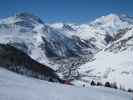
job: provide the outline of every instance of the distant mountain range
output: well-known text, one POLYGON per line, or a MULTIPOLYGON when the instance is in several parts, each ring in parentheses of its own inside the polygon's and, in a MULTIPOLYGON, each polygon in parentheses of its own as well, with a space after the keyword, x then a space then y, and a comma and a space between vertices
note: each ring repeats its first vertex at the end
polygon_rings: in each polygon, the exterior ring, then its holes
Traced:
MULTIPOLYGON (((58 22, 60 23, 45 23, 39 18, 29 13, 19 13, 14 16, 3 19, 0 22, 0 45, 9 45, 23 52, 32 59, 36 62, 38 62, 50 67, 55 70, 58 75, 62 78, 66 80, 72 80, 73 84, 77 85, 81 85, 85 84, 87 85, 93 80, 103 82, 103 83, 107 81, 116 82, 120 86, 127 88, 133 88, 132 84, 133 82, 133 60, 132 62, 133 54, 133 18, 126 15, 108 14, 110 15, 100 17, 95 20, 91 22, 86 24, 64 23, 58 22)), ((2 59, 0 62, 3 63, 2 59)), ((3 55, 5 54, 7 53, 3 53, 3 55)))

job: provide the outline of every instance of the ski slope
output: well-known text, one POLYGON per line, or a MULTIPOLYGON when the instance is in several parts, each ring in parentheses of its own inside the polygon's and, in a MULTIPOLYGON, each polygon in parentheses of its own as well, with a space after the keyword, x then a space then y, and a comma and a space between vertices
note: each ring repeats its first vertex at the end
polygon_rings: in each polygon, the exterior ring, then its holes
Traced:
POLYGON ((87 88, 70 86, 66 85, 63 85, 55 83, 51 83, 44 81, 31 78, 30 78, 16 74, 14 73, 1 68, 0 69, 0 100, 75 100, 73 99, 78 100, 132 100, 132 95, 125 92, 120 91, 112 89, 105 88, 101 88, 89 87, 87 88))

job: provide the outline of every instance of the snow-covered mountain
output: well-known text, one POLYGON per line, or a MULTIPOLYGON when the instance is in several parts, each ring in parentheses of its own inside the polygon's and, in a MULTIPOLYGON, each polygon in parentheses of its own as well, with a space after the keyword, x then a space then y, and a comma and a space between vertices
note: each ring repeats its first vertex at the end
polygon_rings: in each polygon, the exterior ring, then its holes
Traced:
MULTIPOLYGON (((85 85, 87 83, 85 82, 90 82, 91 80, 95 80, 95 81, 104 83, 108 81, 113 83, 113 82, 117 83, 118 87, 122 87, 127 89, 129 88, 133 88, 132 86, 133 80, 132 78, 133 74, 133 60, 132 62, 133 56, 133 26, 132 19, 124 16, 125 17, 123 17, 116 15, 112 15, 111 13, 111 15, 100 17, 90 24, 91 26, 89 27, 94 27, 94 29, 100 32, 102 30, 103 31, 101 35, 104 35, 104 39, 101 38, 105 46, 94 56, 93 61, 87 63, 83 65, 81 65, 78 72, 81 74, 80 82, 81 84, 81 80, 85 85)), ((75 82, 79 82, 79 79, 78 81, 75 82)))
POLYGON ((104 82, 108 81, 112 82, 116 82, 119 86, 121 85, 128 88, 132 88, 131 83, 133 82, 132 78, 133 74, 132 59, 133 58, 132 54, 133 40, 132 42, 133 32, 133 18, 126 15, 108 14, 110 15, 100 17, 95 20, 91 22, 86 24, 61 23, 45 23, 39 18, 31 14, 27 13, 20 13, 16 15, 5 19, 0 21, 0 43, 5 44, 9 44, 21 50, 26 53, 35 60, 39 62, 50 66, 54 69, 65 79, 72 79, 75 84, 81 83, 79 85, 85 84, 89 84, 90 81, 93 80, 104 82), (128 87, 127 86, 128 83, 128 87))
MULTIPOLYGON (((19 49, 20 49, 26 53, 31 57, 36 60, 40 62, 50 66, 52 65, 53 70, 54 69, 62 72, 62 68, 61 67, 65 60, 65 70, 66 68, 67 70, 66 66, 72 67, 69 65, 73 64, 71 62, 72 59, 74 59, 73 63, 74 61, 78 62, 78 60, 85 56, 82 55, 88 56, 87 57, 87 58, 92 56, 93 53, 91 52, 95 52, 97 51, 95 46, 87 41, 81 39, 77 36, 73 35, 72 34, 74 30, 67 25, 63 24, 63 29, 59 30, 60 29, 56 29, 47 24, 46 24, 37 17, 31 14, 27 13, 20 13, 16 15, 2 20, 0 22, 0 35, 1 35, 0 39, 0 43, 9 44, 18 48, 19 49), (71 63, 72 64, 69 64, 67 63, 71 63)), ((67 73, 69 72, 68 70, 67 73)))
POLYGON ((48 25, 44 24, 39 18, 28 13, 21 13, 11 17, 7 18, 0 21, 0 27, 1 43, 12 43, 12 45, 17 44, 17 47, 20 46, 19 48, 24 49, 29 55, 33 56, 34 59, 40 59, 40 61, 44 60, 46 61, 46 57, 45 56, 54 58, 52 57, 62 58, 69 57, 78 56, 84 53, 82 49, 84 47, 88 48, 90 44, 85 43, 85 41, 79 40, 81 39, 77 37, 66 33, 69 31, 67 31, 68 27, 70 31, 72 30, 68 25, 64 25, 64 30, 59 30, 52 28, 48 25), (36 48, 38 53, 39 51, 41 55, 35 54, 36 52, 36 48), (21 47, 20 43, 21 44, 25 46, 25 48, 21 47), (44 54, 42 54, 42 50, 43 51, 44 54), (40 48, 41 50, 39 50, 40 48), (41 56, 43 57, 40 57, 41 56))
MULTIPOLYGON (((133 18, 126 15, 109 14, 109 15, 98 18, 90 23, 86 24, 79 25, 73 24, 68 24, 74 30, 73 35, 80 37, 80 39, 89 40, 89 42, 90 42, 97 47, 97 53, 95 53, 93 59, 84 64, 79 67, 78 68, 78 74, 80 77, 73 81, 75 84, 80 85, 86 84, 86 85, 93 80, 104 83, 108 81, 114 83, 112 82, 117 82, 118 87, 122 87, 127 89, 129 88, 133 88, 132 86, 133 80, 132 78, 133 74, 133 60, 132 62, 133 54, 132 56, 133 50, 133 40, 133 18)), ((50 25, 55 28, 58 27, 57 29, 61 29, 61 24, 54 24, 50 25)), ((62 24, 62 28, 63 30, 63 26, 62 24)))

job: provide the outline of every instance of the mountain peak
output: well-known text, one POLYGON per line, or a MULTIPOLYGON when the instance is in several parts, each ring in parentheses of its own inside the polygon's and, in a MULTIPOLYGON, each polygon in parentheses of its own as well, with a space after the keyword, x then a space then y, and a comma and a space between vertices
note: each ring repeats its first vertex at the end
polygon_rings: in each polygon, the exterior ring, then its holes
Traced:
POLYGON ((15 17, 23 20, 34 21, 38 22, 39 23, 43 24, 43 22, 40 18, 36 16, 31 13, 26 12, 22 12, 17 14, 16 13, 15 17))
POLYGON ((111 23, 115 21, 119 20, 119 16, 115 14, 108 14, 110 15, 100 17, 95 20, 92 24, 98 24, 99 25, 107 23, 111 23))
POLYGON ((124 22, 129 24, 133 24, 133 18, 128 16, 129 15, 123 14, 117 14, 111 13, 111 14, 97 18, 96 20, 91 23, 91 25, 99 26, 100 25, 110 25, 108 26, 112 25, 111 26, 115 24, 115 23, 119 24, 117 23, 123 23, 124 22))

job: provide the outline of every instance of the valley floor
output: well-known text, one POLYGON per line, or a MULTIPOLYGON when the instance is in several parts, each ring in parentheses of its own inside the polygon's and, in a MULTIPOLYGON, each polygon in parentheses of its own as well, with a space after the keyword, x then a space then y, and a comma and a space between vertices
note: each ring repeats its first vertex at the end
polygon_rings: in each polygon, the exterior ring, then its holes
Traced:
POLYGON ((26 77, 14 73, 6 70, 2 68, 0 68, 0 100, 132 100, 133 95, 128 93, 117 90, 105 88, 97 87, 89 87, 87 88, 70 86, 66 85, 63 85, 55 83, 51 83, 44 81, 26 77))

